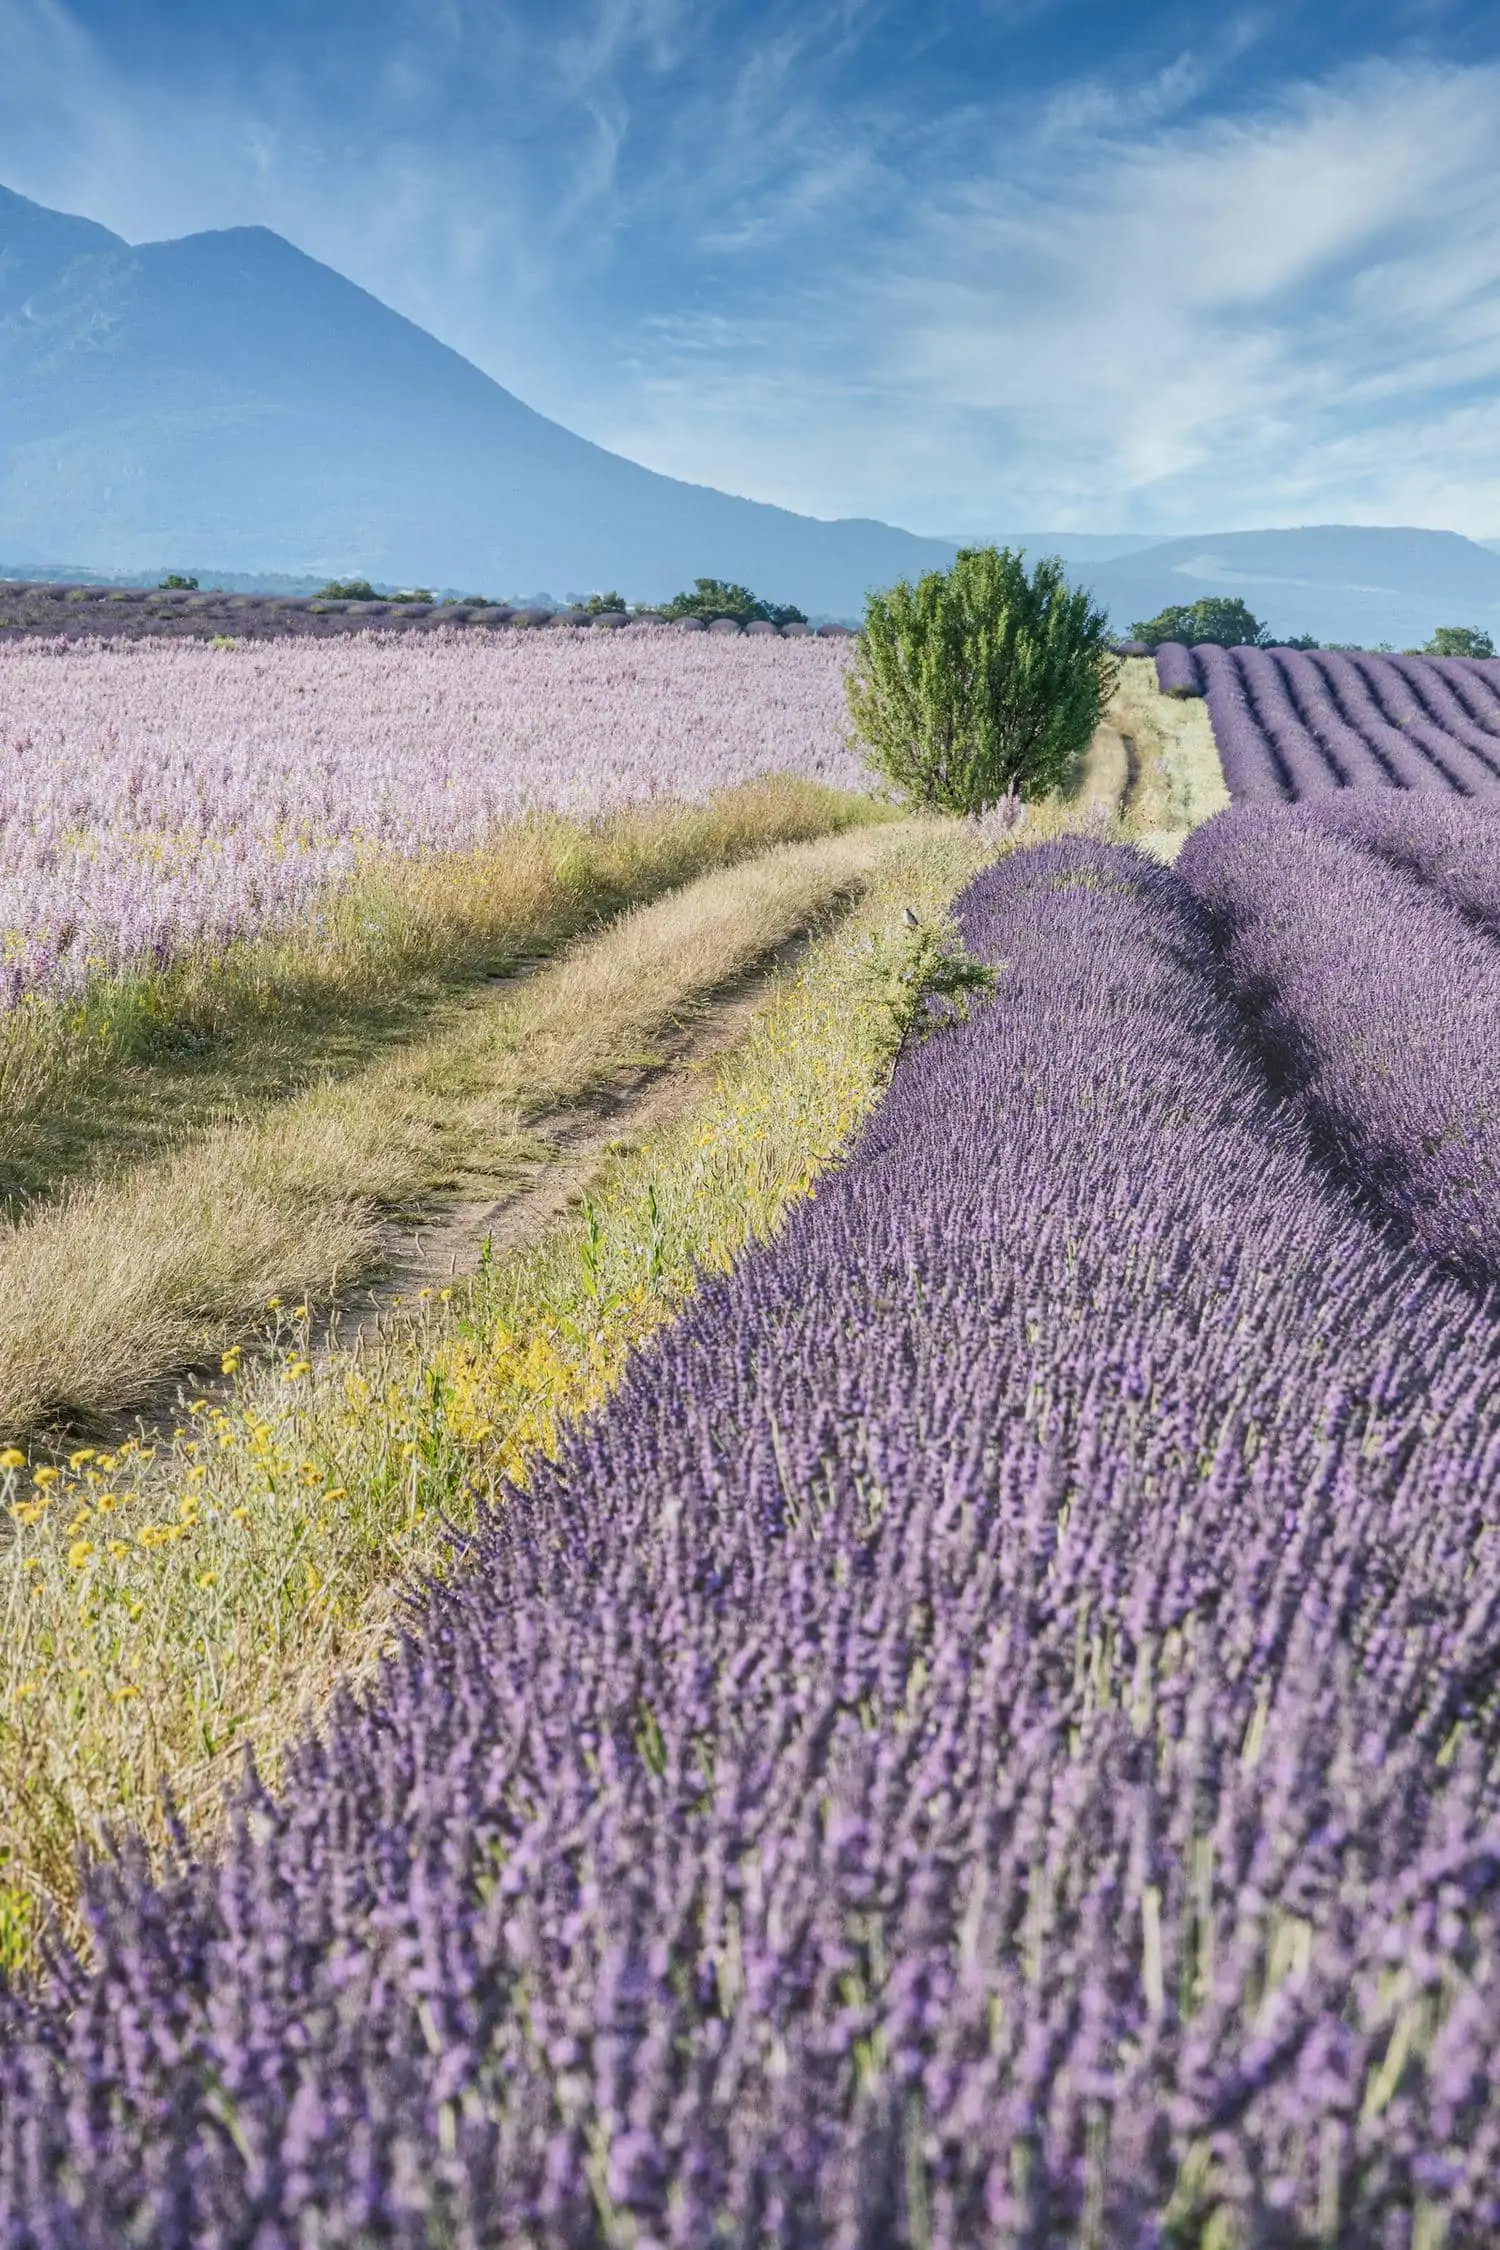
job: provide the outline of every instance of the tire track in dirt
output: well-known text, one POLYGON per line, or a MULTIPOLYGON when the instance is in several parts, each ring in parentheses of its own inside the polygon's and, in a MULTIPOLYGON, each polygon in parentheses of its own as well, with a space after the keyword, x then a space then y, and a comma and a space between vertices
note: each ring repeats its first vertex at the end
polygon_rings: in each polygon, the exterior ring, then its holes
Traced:
POLYGON ((583 1101, 530 1121, 541 1148, 523 1174, 477 1175, 458 1197, 434 1199, 413 1216, 392 1220, 385 1230, 385 1264, 373 1280, 366 1280, 330 1311, 313 1341, 321 1358, 383 1340, 409 1322, 422 1292, 459 1282, 477 1268, 486 1240, 495 1256, 510 1255, 526 1246, 603 1179, 613 1157, 655 1129, 682 1116, 707 1089, 713 1067, 744 1038, 781 977, 803 957, 812 939, 803 931, 760 963, 750 974, 696 1007, 657 1039, 651 1060, 625 1067, 583 1101))

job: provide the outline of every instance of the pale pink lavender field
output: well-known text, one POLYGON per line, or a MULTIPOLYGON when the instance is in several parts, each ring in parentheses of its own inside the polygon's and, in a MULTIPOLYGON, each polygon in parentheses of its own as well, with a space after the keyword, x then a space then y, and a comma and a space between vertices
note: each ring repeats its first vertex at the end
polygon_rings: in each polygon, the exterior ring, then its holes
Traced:
POLYGON ((0 1007, 37 991, 77 991, 94 974, 253 934, 306 910, 373 851, 409 855, 471 845, 531 809, 587 816, 652 797, 696 798, 774 770, 858 788, 862 770, 844 745, 840 643, 685 635, 638 628, 623 634, 388 637, 244 644, 228 649, 185 641, 22 643, 0 650, 0 1007))

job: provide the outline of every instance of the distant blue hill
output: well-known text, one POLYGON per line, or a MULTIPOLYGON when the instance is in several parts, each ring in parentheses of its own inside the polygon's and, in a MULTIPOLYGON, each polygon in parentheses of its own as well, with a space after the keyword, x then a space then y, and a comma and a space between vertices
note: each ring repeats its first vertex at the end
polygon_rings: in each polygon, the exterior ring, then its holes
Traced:
POLYGON ((531 410, 471 364, 359 288, 263 228, 236 229, 134 248, 95 223, 54 212, 0 188, 0 555, 17 566, 80 556, 91 570, 142 573, 200 563, 254 576, 351 574, 490 592, 616 587, 631 599, 664 598, 702 573, 735 579, 815 612, 857 613, 867 588, 950 562, 954 546, 862 519, 825 522, 658 475, 586 441, 531 410))
POLYGON ((1097 564, 1078 565, 1121 632, 1167 608, 1208 595, 1238 595, 1281 637, 1312 634, 1320 640, 1419 647, 1441 623, 1488 628, 1500 642, 1500 552, 1451 532, 1386 527, 1316 526, 1302 528, 1199 536, 1162 543, 1097 564))

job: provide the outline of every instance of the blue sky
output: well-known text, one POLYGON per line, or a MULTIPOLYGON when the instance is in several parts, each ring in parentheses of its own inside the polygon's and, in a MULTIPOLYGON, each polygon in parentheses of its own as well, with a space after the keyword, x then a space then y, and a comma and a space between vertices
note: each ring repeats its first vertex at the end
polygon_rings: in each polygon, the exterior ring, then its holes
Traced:
POLYGON ((659 469, 820 514, 873 513, 927 532, 1050 529, 1182 532, 1328 520, 1419 523, 1500 537, 1500 6, 1441 0, 1208 9, 1112 0, 854 0, 722 5, 713 0, 361 0, 0 0, 0 182, 142 240, 252 221, 272 226, 434 331, 542 411, 659 469))

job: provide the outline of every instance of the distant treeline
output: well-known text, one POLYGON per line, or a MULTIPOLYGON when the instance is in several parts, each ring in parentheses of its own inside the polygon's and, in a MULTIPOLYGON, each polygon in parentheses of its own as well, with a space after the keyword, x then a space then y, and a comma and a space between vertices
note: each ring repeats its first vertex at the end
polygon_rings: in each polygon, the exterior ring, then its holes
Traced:
MULTIPOLYGON (((1191 604, 1168 607, 1150 619, 1132 624, 1127 650, 1149 652, 1162 645, 1241 647, 1278 647, 1311 651, 1323 646, 1313 636, 1280 637, 1254 616, 1246 603, 1238 597, 1206 597, 1191 604)), ((1403 653, 1450 657, 1491 658, 1496 654, 1493 636, 1481 628, 1462 626, 1438 626, 1427 645, 1403 653)), ((1390 643, 1377 644, 1376 653, 1394 653, 1390 643)), ((1326 644, 1335 648, 1357 648, 1360 644, 1326 644)))

